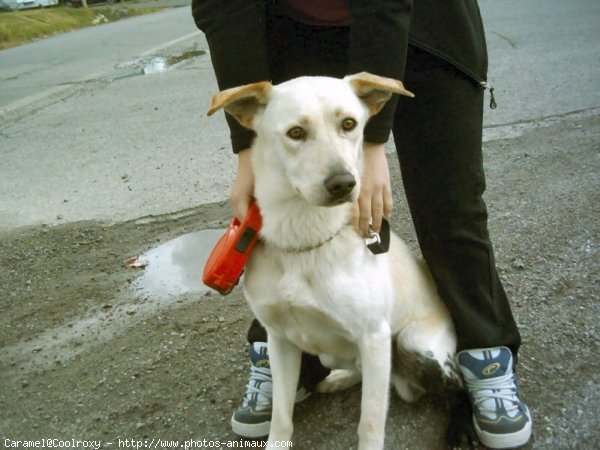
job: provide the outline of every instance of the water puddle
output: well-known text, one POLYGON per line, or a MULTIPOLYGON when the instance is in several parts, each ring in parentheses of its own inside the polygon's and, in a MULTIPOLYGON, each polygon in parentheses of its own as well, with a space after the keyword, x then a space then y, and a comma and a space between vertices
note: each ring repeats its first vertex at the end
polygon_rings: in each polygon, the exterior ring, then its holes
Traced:
POLYGON ((142 274, 133 284, 134 289, 143 295, 155 298, 162 298, 176 296, 189 292, 198 293, 206 292, 210 289, 202 284, 202 274, 204 266, 209 255, 218 240, 223 234, 225 230, 217 229, 215 230, 204 230, 180 236, 157 247, 140 256, 138 260, 147 262, 142 274))
POLYGON ((174 69, 181 65, 206 54, 205 50, 190 50, 174 55, 151 55, 137 58, 118 64, 116 68, 120 70, 131 70, 128 74, 117 77, 122 78, 130 76, 143 75, 161 73, 174 69))

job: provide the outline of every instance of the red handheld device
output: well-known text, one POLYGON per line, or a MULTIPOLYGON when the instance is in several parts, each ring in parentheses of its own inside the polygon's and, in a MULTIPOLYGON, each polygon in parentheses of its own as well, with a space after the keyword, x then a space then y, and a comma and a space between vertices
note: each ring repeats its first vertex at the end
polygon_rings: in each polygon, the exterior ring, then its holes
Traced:
POLYGON ((252 202, 243 221, 234 218, 225 233, 219 240, 210 255, 204 268, 203 279, 204 284, 216 290, 224 295, 228 294, 237 284, 243 272, 245 264, 250 253, 258 238, 258 234, 262 225, 262 220, 259 209, 255 202, 252 202))

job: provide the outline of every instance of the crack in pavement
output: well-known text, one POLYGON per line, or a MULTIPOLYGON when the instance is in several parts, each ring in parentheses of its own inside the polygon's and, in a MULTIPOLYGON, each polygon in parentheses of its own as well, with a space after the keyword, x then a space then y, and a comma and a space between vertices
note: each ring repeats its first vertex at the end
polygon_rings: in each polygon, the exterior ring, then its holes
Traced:
POLYGON ((498 124, 485 126, 483 132, 483 142, 485 143, 497 140, 506 139, 513 139, 521 136, 524 131, 536 128, 551 126, 562 120, 570 120, 568 121, 581 120, 593 116, 600 115, 600 107, 592 107, 543 117, 534 119, 529 119, 512 122, 504 124, 498 124))

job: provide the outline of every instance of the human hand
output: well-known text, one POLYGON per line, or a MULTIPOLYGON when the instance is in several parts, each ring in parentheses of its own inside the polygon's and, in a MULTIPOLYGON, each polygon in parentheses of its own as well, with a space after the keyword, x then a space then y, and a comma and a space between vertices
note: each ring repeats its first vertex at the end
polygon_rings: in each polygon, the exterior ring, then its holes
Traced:
POLYGON ((238 220, 242 221, 246 214, 249 206, 253 198, 254 190, 254 176, 250 159, 251 154, 249 148, 238 152, 238 165, 235 178, 231 188, 230 199, 233 209, 233 214, 238 220))
POLYGON ((369 232, 369 223, 371 223, 371 227, 375 232, 379 232, 381 228, 382 217, 388 218, 392 215, 393 204, 389 169, 385 153, 384 144, 378 144, 365 142, 363 145, 364 157, 364 168, 361 180, 361 190, 357 204, 355 207, 354 224, 361 235, 366 237, 369 232), (355 213, 358 208, 358 214, 355 213))

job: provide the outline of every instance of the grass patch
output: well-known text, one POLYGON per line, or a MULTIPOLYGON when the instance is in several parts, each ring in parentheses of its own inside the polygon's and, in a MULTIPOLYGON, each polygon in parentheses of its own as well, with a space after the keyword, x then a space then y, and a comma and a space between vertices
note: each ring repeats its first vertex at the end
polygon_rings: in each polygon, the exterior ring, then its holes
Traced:
POLYGON ((0 13, 0 49, 10 48, 57 34, 93 25, 94 18, 101 14, 110 22, 139 15, 161 11, 165 8, 149 8, 137 9, 118 6, 109 6, 91 9, 60 7, 0 13))

